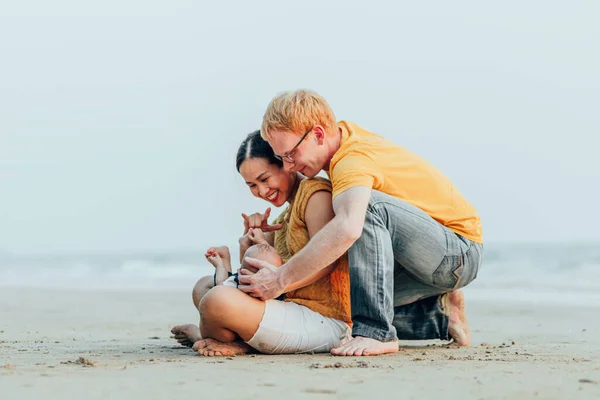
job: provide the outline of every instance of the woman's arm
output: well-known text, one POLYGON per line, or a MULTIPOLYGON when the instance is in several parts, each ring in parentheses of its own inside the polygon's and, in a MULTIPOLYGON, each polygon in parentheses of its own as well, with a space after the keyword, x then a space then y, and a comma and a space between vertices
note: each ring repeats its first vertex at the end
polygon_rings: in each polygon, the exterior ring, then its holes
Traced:
MULTIPOLYGON (((332 197, 331 192, 323 190, 314 193, 308 200, 305 212, 305 221, 307 226, 308 234, 310 239, 324 226, 333 219, 334 215, 332 204, 332 197)), ((308 285, 331 273, 336 268, 336 264, 332 262, 332 264, 312 275, 296 283, 288 288, 288 292, 308 285)))
POLYGON ((239 238, 239 253, 240 265, 241 263, 244 255, 247 249, 251 246, 252 246, 252 242, 248 236, 247 232, 246 234, 245 234, 239 238))
POLYGON ((263 232, 264 237, 267 242, 270 246, 274 247, 274 233, 272 232, 263 232))

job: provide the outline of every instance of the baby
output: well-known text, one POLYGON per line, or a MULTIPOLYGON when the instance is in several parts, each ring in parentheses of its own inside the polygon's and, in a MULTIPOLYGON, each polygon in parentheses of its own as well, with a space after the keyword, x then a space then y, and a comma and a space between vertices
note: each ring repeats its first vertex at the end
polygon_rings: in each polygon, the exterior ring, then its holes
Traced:
MULTIPOLYGON (((237 274, 231 274, 231 260, 228 246, 210 247, 205 254, 206 259, 215 267, 215 273, 212 280, 207 276, 200 279, 194 288, 193 297, 195 306, 200 310, 200 302, 206 293, 215 286, 221 285, 225 286, 238 287, 237 274)), ((243 256, 241 263, 243 267, 255 272, 257 270, 245 262, 245 257, 250 257, 265 261, 277 267, 283 266, 283 261, 275 248, 269 245, 260 229, 254 228, 249 230, 248 236, 255 244, 247 248, 243 256)), ((171 330, 177 342, 185 346, 191 347, 197 341, 201 339, 200 331, 198 325, 190 324, 185 325, 178 325, 171 330)), ((283 300, 285 295, 282 295, 275 300, 283 300)))
MULTIPOLYGON (((237 273, 232 274, 230 254, 229 250, 227 246, 209 248, 205 255, 208 261, 215 267, 214 282, 214 286, 221 285, 235 287, 237 288, 238 284, 237 273)), ((241 265, 250 270, 256 270, 245 262, 246 257, 254 258, 265 261, 279 268, 284 263, 277 251, 265 241, 263 242, 252 245, 245 251, 241 265)))

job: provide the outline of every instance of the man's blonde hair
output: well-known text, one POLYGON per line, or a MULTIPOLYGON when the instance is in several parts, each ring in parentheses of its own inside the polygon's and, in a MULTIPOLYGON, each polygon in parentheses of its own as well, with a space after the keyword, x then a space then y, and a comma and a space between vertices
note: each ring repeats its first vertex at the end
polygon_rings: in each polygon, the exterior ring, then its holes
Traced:
POLYGON ((336 130, 337 124, 335 116, 331 108, 325 99, 320 95, 313 91, 301 89, 301 90, 283 92, 278 95, 271 101, 266 110, 263 119, 261 130, 261 136, 266 140, 270 140, 274 131, 292 132, 301 135, 308 131, 315 125, 320 125, 324 127, 327 134, 333 134, 336 130))

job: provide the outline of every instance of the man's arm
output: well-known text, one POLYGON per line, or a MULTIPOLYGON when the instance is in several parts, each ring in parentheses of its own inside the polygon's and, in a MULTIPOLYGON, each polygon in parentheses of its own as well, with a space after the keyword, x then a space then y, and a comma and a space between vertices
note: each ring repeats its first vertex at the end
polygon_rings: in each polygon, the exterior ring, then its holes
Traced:
POLYGON ((239 289, 255 297, 265 300, 274 298, 296 286, 300 282, 319 272, 331 264, 344 254, 348 249, 361 235, 368 203, 371 195, 371 187, 352 187, 337 196, 333 202, 333 210, 336 216, 314 236, 305 247, 280 268, 274 268, 269 264, 260 260, 245 258, 249 264, 260 269, 255 275, 246 275, 241 272, 239 289))
MULTIPOLYGON (((309 237, 309 241, 327 224, 334 218, 332 202, 332 195, 330 191, 323 190, 314 193, 309 199, 306 205, 304 218, 309 237)), ((286 288, 286 292, 292 291, 305 286, 309 285, 325 276, 329 275, 336 268, 337 264, 335 262, 320 270, 314 274, 293 284, 286 288)))

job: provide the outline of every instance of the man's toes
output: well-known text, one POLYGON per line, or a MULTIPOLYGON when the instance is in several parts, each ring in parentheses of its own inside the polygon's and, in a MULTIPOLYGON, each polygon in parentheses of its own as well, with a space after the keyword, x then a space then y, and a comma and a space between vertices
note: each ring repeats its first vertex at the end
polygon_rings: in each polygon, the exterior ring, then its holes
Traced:
POLYGON ((363 349, 362 355, 365 356, 375 356, 380 355, 384 353, 384 349, 375 347, 375 348, 368 349, 368 348, 363 349))
POLYGON ((356 348, 353 353, 352 355, 357 356, 362 356, 364 352, 364 349, 362 348, 356 348))
POLYGON ((349 356, 353 355, 355 348, 356 347, 352 346, 350 347, 346 347, 341 353, 342 356, 349 356))
POLYGON ((353 346, 346 350, 346 351, 344 355, 347 356, 353 356, 358 349, 357 347, 353 346))
POLYGON ((364 349, 362 353, 363 356, 377 356, 383 354, 383 349, 375 349, 367 350, 369 349, 364 349))

